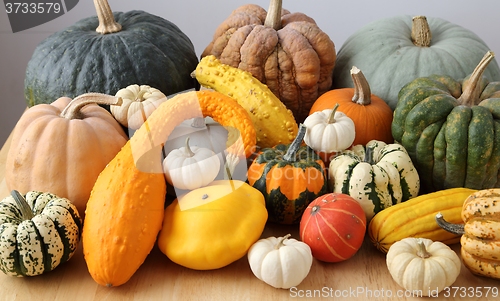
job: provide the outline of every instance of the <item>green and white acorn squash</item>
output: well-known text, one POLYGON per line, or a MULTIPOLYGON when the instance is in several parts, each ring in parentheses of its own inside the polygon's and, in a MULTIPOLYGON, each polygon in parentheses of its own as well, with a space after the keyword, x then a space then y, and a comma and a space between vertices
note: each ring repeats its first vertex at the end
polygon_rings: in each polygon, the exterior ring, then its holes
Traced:
POLYGON ((333 192, 348 194, 361 204, 369 221, 376 213, 395 204, 403 202, 418 195, 420 187, 419 175, 404 147, 398 143, 388 144, 381 141, 371 140, 365 145, 357 145, 348 150, 343 151, 330 162, 329 169, 329 179, 333 192))
POLYGON ((44 193, 30 190, 25 196, 16 191, 12 191, 11 195, 0 201, 0 270, 7 275, 19 277, 40 275, 50 271, 71 258, 75 252, 80 241, 82 226, 82 220, 76 208, 68 199, 59 197, 51 193, 44 193))

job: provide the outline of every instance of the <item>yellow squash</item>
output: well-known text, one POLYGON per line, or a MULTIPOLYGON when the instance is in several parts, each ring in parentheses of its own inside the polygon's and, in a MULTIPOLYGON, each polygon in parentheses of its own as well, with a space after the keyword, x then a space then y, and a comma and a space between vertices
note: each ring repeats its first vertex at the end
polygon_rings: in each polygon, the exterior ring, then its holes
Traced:
POLYGON ((158 238, 158 246, 165 255, 174 262, 185 267, 198 270, 208 270, 221 268, 245 256, 252 244, 260 238, 268 217, 263 195, 256 189, 244 182, 235 180, 218 180, 207 186, 193 190, 175 200, 165 210, 163 226, 158 238))
POLYGON ((382 252, 386 253, 392 244, 404 238, 410 237, 425 238, 449 244, 457 243, 460 239, 460 235, 451 233, 443 229, 436 223, 435 218, 437 213, 442 212, 450 222, 459 223, 463 223, 461 216, 462 206, 467 197, 477 190, 467 189, 469 188, 452 188, 418 196, 407 201, 389 207, 377 213, 370 222, 368 228, 368 234, 373 244, 382 252))
POLYGON ((296 136, 298 131, 298 125, 292 113, 271 90, 248 72, 222 63, 211 54, 201 59, 193 75, 201 85, 215 90, 233 98, 249 112, 257 134, 257 146, 262 148, 269 147, 273 147, 279 144, 290 144, 296 136))
POLYGON ((229 153, 243 148, 247 156, 252 154, 255 143, 255 134, 248 113, 232 99, 215 91, 192 92, 179 94, 159 106, 135 133, 111 162, 106 166, 97 179, 87 204, 82 236, 84 256, 90 274, 97 283, 107 286, 118 286, 128 281, 140 266, 154 246, 163 221, 166 183, 162 167, 162 153, 163 145, 174 128, 185 120, 203 116, 210 116, 220 124, 238 129, 244 147, 233 147, 234 143, 228 149, 229 153))

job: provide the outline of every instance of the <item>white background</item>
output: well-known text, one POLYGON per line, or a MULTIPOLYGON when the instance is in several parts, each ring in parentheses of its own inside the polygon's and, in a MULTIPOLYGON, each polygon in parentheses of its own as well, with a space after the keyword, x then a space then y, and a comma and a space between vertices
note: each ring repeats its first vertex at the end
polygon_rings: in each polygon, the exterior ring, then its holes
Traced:
MULTIPOLYGON (((346 1, 320 0, 283 0, 283 7, 293 12, 302 12, 315 19, 319 27, 330 36, 338 51, 346 39, 357 30, 371 21, 402 14, 409 15, 424 15, 430 17, 439 17, 473 31, 496 53, 500 55, 500 0, 420 0, 416 1, 394 0, 368 0, 346 1)), ((96 15, 92 0, 80 0, 76 7, 61 17, 32 29, 13 34, 5 10, 0 11, 0 147, 4 143, 26 106, 23 93, 25 68, 37 44, 51 34, 73 24, 83 18, 96 15)), ((198 56, 210 41, 217 26, 226 19, 233 10, 242 5, 249 3, 257 4, 268 10, 268 0, 214 0, 210 1, 194 0, 167 1, 163 0, 108 0, 113 11, 143 10, 162 17, 176 24, 193 42, 198 56)))

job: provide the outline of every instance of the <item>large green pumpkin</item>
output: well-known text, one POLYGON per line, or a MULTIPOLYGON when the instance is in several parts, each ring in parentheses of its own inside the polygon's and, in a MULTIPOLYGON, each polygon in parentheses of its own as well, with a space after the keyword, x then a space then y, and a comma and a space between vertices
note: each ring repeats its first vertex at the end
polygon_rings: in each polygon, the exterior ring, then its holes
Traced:
MULTIPOLYGON (((400 89, 415 78, 429 76, 433 74, 446 74, 457 80, 462 79, 470 73, 484 54, 490 49, 476 34, 465 28, 442 19, 438 18, 418 16, 413 18, 407 15, 381 19, 366 25, 350 36, 339 50, 333 74, 333 88, 353 87, 350 73, 351 67, 355 66, 362 70, 369 82, 373 93, 386 101, 393 110, 396 106, 400 89)), ((492 61, 484 74, 489 80, 500 80, 500 69, 496 61, 492 61)))
POLYGON ((113 95, 120 89, 132 84, 144 84, 158 89, 166 95, 169 95, 196 87, 196 81, 189 75, 197 67, 198 59, 190 39, 174 24, 162 18, 143 11, 112 12, 106 0, 95 0, 97 16, 85 18, 66 28, 49 36, 37 46, 27 66, 25 78, 25 97, 29 106, 41 103, 50 103, 62 96, 73 97, 89 92, 98 92, 113 95))
POLYGON ((309 203, 318 197, 326 193, 328 185, 326 169, 324 164, 319 155, 306 145, 301 146, 306 128, 300 124, 298 135, 291 144, 280 144, 270 148, 264 148, 257 156, 250 165, 248 171, 248 181, 250 185, 257 189, 264 195, 269 221, 281 224, 299 224, 302 216, 309 203))
POLYGON ((493 60, 493 52, 488 52, 471 75, 462 81, 457 81, 446 75, 434 75, 415 79, 402 88, 399 95, 399 101, 395 110, 392 126, 393 137, 405 147, 420 175, 422 191, 429 192, 456 187, 464 187, 474 189, 486 189, 500 186, 499 172, 500 168, 500 81, 491 82, 482 76, 485 68, 493 60))

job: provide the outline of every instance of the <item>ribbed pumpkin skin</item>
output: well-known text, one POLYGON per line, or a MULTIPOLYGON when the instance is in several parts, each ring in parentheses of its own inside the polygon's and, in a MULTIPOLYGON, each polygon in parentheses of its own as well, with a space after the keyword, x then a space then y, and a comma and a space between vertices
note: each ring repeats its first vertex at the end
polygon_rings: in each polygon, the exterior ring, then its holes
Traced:
MULTIPOLYGON (((154 246, 163 222, 166 185, 162 167, 162 153, 163 145, 175 127, 185 120, 208 115, 221 124, 237 128, 243 139, 245 154, 250 155, 255 145, 256 135, 247 112, 232 99, 216 91, 191 91, 176 95, 168 101, 161 104, 150 116, 147 122, 143 124, 101 173, 97 179, 88 202, 82 237, 84 256, 90 274, 97 283, 104 286, 118 286, 127 282, 142 264, 154 246)), ((230 146, 228 152, 235 151, 230 146)))
POLYGON ((189 76, 196 67, 198 59, 191 41, 177 26, 167 20, 143 11, 113 12, 116 21, 122 25, 122 31, 103 35, 96 32, 99 22, 96 16, 85 18, 43 40, 36 48, 27 66, 25 78, 25 97, 29 106, 41 103, 49 103, 62 96, 73 98, 78 95, 89 92, 98 92, 113 95, 119 90, 133 84, 147 84, 169 95, 196 87, 196 81, 189 76))
POLYGON ((280 144, 272 148, 266 148, 256 157, 250 166, 248 172, 248 183, 264 194, 265 199, 270 221, 282 224, 299 224, 302 214, 312 200, 327 192, 327 178, 326 169, 322 160, 313 150, 306 146, 301 146, 297 152, 295 161, 287 161, 283 159, 290 145, 284 144, 280 144))
POLYGON ((301 240, 310 246, 313 255, 316 259, 327 262, 338 262, 346 260, 353 256, 359 249, 363 243, 367 225, 364 211, 358 202, 348 195, 337 193, 328 193, 317 198, 312 202, 307 207, 300 222, 300 236, 301 240))
MULTIPOLYGON (((489 48, 476 34, 467 29, 439 18, 427 17, 432 35, 431 47, 421 47, 414 45, 411 39, 412 16, 403 15, 378 20, 366 25, 350 36, 339 49, 333 75, 333 81, 332 88, 341 88, 353 86, 349 72, 352 66, 356 66, 363 71, 372 88, 372 92, 387 102, 394 111, 398 100, 398 92, 407 83, 419 77, 429 76, 433 74, 446 74, 457 80, 466 77, 489 48)), ((496 61, 490 64, 484 75, 491 80, 500 80, 500 69, 496 61)))
POLYGON ((384 100, 377 96, 372 94, 371 99, 371 104, 365 105, 361 105, 352 101, 354 94, 354 88, 341 88, 328 91, 323 94, 316 100, 311 108, 310 113, 311 114, 317 111, 321 111, 325 109, 332 109, 337 102, 339 105, 338 111, 342 112, 354 121, 356 134, 353 145, 366 144, 371 140, 377 140, 392 144, 394 140, 392 136, 391 128, 393 112, 384 100))
POLYGON ((0 270, 8 275, 20 277, 41 275, 54 269, 71 258, 79 245, 82 227, 82 220, 76 207, 68 200, 57 196, 53 194, 34 191, 30 191, 26 194, 22 194, 35 217, 24 220, 19 207, 12 196, 4 198, 0 203, 0 270))
POLYGON ((7 186, 10 190, 15 189, 24 194, 31 190, 48 191, 73 202, 82 216, 93 186, 99 174, 125 144, 128 138, 125 132, 108 111, 94 104, 83 107, 80 111, 85 117, 81 119, 69 119, 59 116, 72 100, 64 96, 49 104, 42 104, 28 109, 21 117, 15 127, 5 166, 5 178, 7 186))
POLYGON ((423 192, 431 192, 454 187, 465 187, 473 189, 481 189, 499 187, 500 183, 498 179, 500 165, 500 82, 489 82, 483 78, 479 85, 482 89, 480 94, 471 105, 462 105, 458 98, 462 93, 464 82, 455 80, 448 76, 440 76, 436 75, 416 79, 401 89, 398 105, 395 110, 392 128, 393 138, 404 146, 422 178, 421 184, 423 192))

